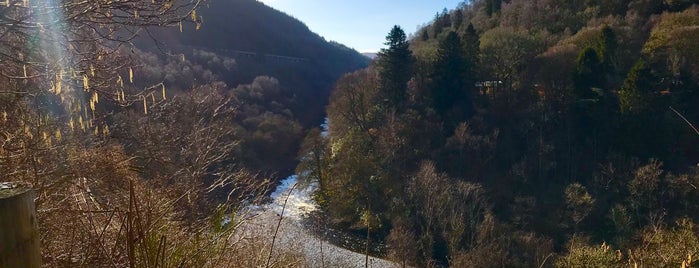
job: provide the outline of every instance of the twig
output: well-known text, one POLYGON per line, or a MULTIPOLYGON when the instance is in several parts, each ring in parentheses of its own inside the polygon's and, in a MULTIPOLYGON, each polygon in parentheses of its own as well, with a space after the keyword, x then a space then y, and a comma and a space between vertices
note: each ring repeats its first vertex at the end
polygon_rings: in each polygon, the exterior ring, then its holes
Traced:
POLYGON ((295 183, 290 189, 285 199, 284 203, 282 207, 282 211, 279 217, 278 223, 275 230, 270 248, 270 252, 268 256, 267 262, 265 267, 269 268, 270 266, 270 262, 272 257, 273 251, 274 246, 283 217, 288 200, 292 192, 298 184, 299 183, 295 183))
POLYGON ((699 134, 699 130, 686 118, 680 113, 671 106, 670 105, 669 109, 676 113, 679 117, 685 121, 694 131, 698 136, 699 134))
POLYGON ((547 256, 540 265, 539 268, 543 268, 546 263, 547 262, 549 258, 553 256, 553 253, 548 254, 547 256))

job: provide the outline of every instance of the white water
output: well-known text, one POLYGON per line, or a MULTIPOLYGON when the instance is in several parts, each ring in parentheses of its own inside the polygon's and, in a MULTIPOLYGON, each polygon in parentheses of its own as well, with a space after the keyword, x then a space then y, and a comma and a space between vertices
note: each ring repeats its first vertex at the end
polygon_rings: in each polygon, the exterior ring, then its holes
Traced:
POLYGON ((309 213, 316 210, 317 206, 312 197, 317 188, 317 183, 312 183, 306 184, 298 182, 298 175, 292 175, 281 181, 281 183, 270 196, 273 201, 266 206, 271 209, 279 215, 281 215, 286 218, 299 222, 309 213))
MULTIPOLYGON (((255 214, 249 228, 256 229, 264 229, 273 230, 279 223, 279 231, 274 248, 284 248, 297 251, 304 256, 307 267, 364 267, 366 259, 364 255, 330 244, 323 239, 319 239, 306 230, 301 221, 310 213, 318 209, 313 199, 313 195, 319 185, 315 182, 310 183, 298 182, 298 175, 292 175, 281 181, 279 185, 271 195, 272 202, 262 206, 251 206, 246 209, 247 213, 255 214)), ((369 267, 399 267, 396 264, 379 258, 369 257, 369 267)), ((326 117, 325 123, 321 125, 323 138, 328 136, 328 122, 326 117)))
MULTIPOLYGON (((366 259, 364 255, 330 244, 326 241, 316 237, 306 230, 301 222, 307 214, 317 209, 317 206, 311 197, 317 188, 317 183, 304 184, 299 182, 297 175, 292 175, 283 180, 276 190, 271 194, 272 202, 263 206, 250 207, 251 211, 257 211, 255 219, 251 224, 252 228, 273 229, 280 223, 275 248, 284 248, 297 251, 303 254, 307 267, 364 267, 366 259)), ((395 263, 377 258, 369 257, 369 267, 398 267, 395 263)))

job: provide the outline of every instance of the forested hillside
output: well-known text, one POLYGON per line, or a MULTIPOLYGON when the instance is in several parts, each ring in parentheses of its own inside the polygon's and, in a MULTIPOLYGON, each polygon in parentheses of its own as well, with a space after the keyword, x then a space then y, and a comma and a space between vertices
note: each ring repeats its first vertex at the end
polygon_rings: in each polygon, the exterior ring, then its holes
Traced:
MULTIPOLYGON (((216 80, 225 82, 231 86, 251 83, 257 76, 268 76, 276 78, 291 100, 288 106, 304 126, 318 125, 322 121, 325 107, 333 84, 342 74, 367 67, 369 60, 356 51, 336 42, 326 40, 313 32, 301 22, 256 0, 226 0, 208 2, 200 7, 194 16, 198 18, 197 22, 183 22, 180 27, 158 28, 148 28, 148 34, 142 34, 138 40, 137 46, 162 59, 167 55, 177 56, 184 54, 186 60, 191 61, 194 73, 199 68, 208 73, 198 76, 185 73, 175 81, 170 80, 174 86, 186 88, 189 83, 208 83, 216 80)), ((175 74, 165 72, 165 76, 178 76, 175 74)))
POLYGON ((400 264, 421 267, 694 267, 699 248, 697 232, 699 193, 699 133, 693 124, 699 122, 699 8, 694 1, 630 0, 594 1, 530 0, 474 0, 442 13, 408 39, 400 27, 390 29, 385 48, 369 68, 346 75, 337 82, 328 107, 329 133, 309 132, 301 152, 302 162, 297 171, 307 180, 320 182, 316 198, 329 222, 368 236, 386 245, 388 256, 400 264))
MULTIPOLYGON (((285 14, 254 0, 206 1, 191 15, 197 18, 191 21, 184 21, 173 27, 145 27, 136 40, 135 60, 139 61, 134 70, 136 87, 145 87, 162 82, 169 92, 190 92, 192 88, 212 84, 235 99, 237 108, 234 118, 237 134, 242 137, 237 159, 245 166, 263 174, 284 177, 291 174, 296 163, 296 154, 306 128, 320 124, 324 116, 324 111, 333 84, 341 75, 367 66, 370 60, 357 52, 338 43, 327 41, 311 31, 301 22, 285 14)), ((141 147, 134 147, 134 152, 142 151, 141 147)))

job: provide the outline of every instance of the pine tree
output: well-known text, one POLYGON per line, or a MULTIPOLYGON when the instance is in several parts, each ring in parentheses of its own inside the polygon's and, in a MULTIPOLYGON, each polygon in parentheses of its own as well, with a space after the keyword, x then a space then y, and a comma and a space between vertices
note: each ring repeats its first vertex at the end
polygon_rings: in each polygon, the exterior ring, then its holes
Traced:
POLYGON ((413 58, 409 46, 405 32, 400 27, 396 25, 392 29, 386 38, 387 40, 385 44, 389 48, 382 49, 379 53, 378 63, 379 71, 379 99, 391 107, 398 107, 405 101, 406 97, 407 82, 411 79, 412 73, 413 58))
POLYGON ((470 22, 467 28, 463 37, 464 51, 467 62, 470 63, 470 70, 468 70, 468 75, 474 78, 477 74, 475 67, 478 61, 480 52, 480 43, 479 36, 475 29, 470 22))
POLYGON ((646 112, 651 109, 651 104, 654 84, 652 72, 646 62, 640 59, 629 72, 619 93, 621 112, 627 114, 637 114, 646 112))
MULTIPOLYGON (((469 82, 468 73, 471 64, 467 60, 464 52, 464 48, 461 38, 452 30, 439 44, 437 59, 435 62, 432 77, 434 85, 432 92, 433 108, 446 120, 456 121, 470 117, 473 113, 473 108, 471 95, 469 91, 469 85, 474 83, 469 82), (449 115, 450 112, 455 114, 449 115)), ((450 122, 455 124, 459 122, 450 122)))
POLYGON ((603 71, 608 74, 611 74, 615 69, 615 56, 616 50, 618 46, 616 34, 611 27, 605 26, 602 31, 596 50, 602 65, 603 71))
POLYGON ((492 16, 494 14, 499 12, 501 7, 502 0, 487 0, 485 9, 486 13, 488 16, 492 16))
POLYGON ((452 15, 452 27, 455 29, 459 29, 463 23, 464 18, 463 13, 461 9, 456 9, 452 15))
POLYGON ((446 8, 444 9, 443 9, 441 13, 437 13, 435 16, 432 27, 433 27, 433 31, 435 36, 437 36, 442 33, 444 29, 450 26, 452 22, 451 23, 450 17, 446 8))
POLYGON ((586 47, 579 55, 577 61, 577 67, 574 79, 575 83, 576 94, 578 98, 585 99, 594 97, 594 92, 590 89, 602 87, 604 84, 604 69, 598 53, 593 47, 586 47))

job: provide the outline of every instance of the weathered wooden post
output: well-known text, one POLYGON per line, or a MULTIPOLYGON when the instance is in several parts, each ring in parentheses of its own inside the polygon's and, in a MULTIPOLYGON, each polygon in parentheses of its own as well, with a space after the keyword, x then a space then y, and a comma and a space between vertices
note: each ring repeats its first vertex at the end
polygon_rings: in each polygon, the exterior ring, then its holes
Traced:
POLYGON ((32 268, 41 266, 41 257, 35 210, 34 199, 34 193, 31 185, 27 183, 11 182, 0 182, 0 268, 32 268))

